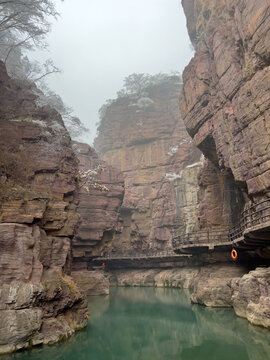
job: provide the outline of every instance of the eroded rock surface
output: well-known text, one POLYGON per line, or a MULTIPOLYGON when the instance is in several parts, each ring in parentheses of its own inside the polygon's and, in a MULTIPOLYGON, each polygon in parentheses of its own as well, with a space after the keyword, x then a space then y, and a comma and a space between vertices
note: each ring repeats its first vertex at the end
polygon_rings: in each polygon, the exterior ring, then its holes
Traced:
POLYGON ((196 50, 195 56, 185 70, 183 76, 184 85, 180 100, 182 114, 187 130, 203 153, 220 169, 231 172, 236 182, 240 184, 244 193, 248 193, 250 198, 255 201, 269 195, 270 183, 270 154, 269 150, 270 136, 269 120, 270 110, 270 98, 269 94, 270 78, 270 53, 269 20, 270 6, 269 1, 256 1, 242 0, 237 2, 230 0, 223 1, 183 0, 183 5, 187 18, 188 31, 196 50))
MULTIPOLYGON (((270 138, 270 97, 269 93, 270 79, 270 42, 269 1, 256 1, 242 0, 237 2, 230 0, 181 0, 187 19, 188 32, 195 49, 195 55, 183 73, 183 87, 180 98, 181 111, 187 130, 208 161, 208 169, 212 169, 212 177, 206 167, 200 173, 201 197, 199 208, 199 223, 203 228, 208 223, 213 224, 220 223, 229 226, 237 222, 241 210, 251 202, 255 203, 270 196, 270 154, 269 150, 270 138), (217 200, 223 205, 217 206, 217 200)), ((267 279, 267 270, 257 270, 246 275, 230 282, 229 277, 217 280, 206 274, 199 280, 197 288, 192 296, 194 301, 217 306, 222 303, 233 304, 238 315, 248 318, 250 322, 268 327, 269 291, 269 283, 267 279), (232 294, 234 300, 229 300, 232 294)), ((267 248, 256 252, 262 256, 267 257, 267 248)))
POLYGON ((76 142, 73 142, 73 148, 79 160, 79 169, 81 176, 81 180, 78 195, 78 206, 77 210, 80 218, 73 241, 73 269, 78 270, 86 269, 88 259, 95 255, 100 255, 104 247, 111 245, 116 233, 120 228, 119 215, 124 193, 124 181, 121 172, 99 159, 95 151, 89 145, 76 142))
POLYGON ((234 292, 232 298, 233 306, 237 315, 248 319, 252 324, 257 325, 263 326, 270 329, 270 267, 266 268, 258 268, 255 270, 250 272, 242 277, 242 278, 235 281, 232 284, 234 292))
POLYGON ((270 328, 270 267, 261 268, 248 272, 247 268, 243 266, 228 264, 218 265, 210 265, 202 267, 196 276, 193 282, 193 287, 191 296, 191 300, 196 303, 202 304, 211 307, 233 307, 237 315, 246 319, 252 324, 270 328))
POLYGON ((124 270, 116 270, 111 272, 110 280, 111 284, 119 286, 143 286, 166 287, 188 289, 192 289, 194 280, 199 270, 198 268, 186 267, 187 268, 163 269, 158 269, 124 270))
POLYGON ((74 271, 72 272, 72 276, 81 289, 88 295, 94 296, 97 295, 107 295, 109 294, 109 290, 110 282, 109 284, 108 274, 106 273, 102 270, 98 270, 92 271, 83 270, 79 271, 74 271))
POLYGON ((108 107, 99 127, 99 134, 95 142, 95 147, 105 161, 123 172, 125 181, 125 194, 121 210, 122 224, 122 232, 115 239, 112 248, 107 250, 118 253, 135 252, 148 249, 170 249, 172 236, 178 233, 192 230, 197 219, 198 194, 199 190, 197 177, 201 164, 201 153, 196 149, 186 131, 179 112, 178 98, 179 90, 181 85, 179 77, 168 77, 164 82, 147 87, 144 91, 144 97, 147 92, 148 103, 143 103, 144 98, 139 95, 119 98, 108 107))
POLYGON ((85 326, 87 322, 87 305, 85 299, 74 282, 69 276, 71 256, 70 239, 73 235, 78 219, 74 197, 76 189, 77 161, 71 146, 70 138, 58 113, 48 108, 38 108, 34 102, 37 97, 34 93, 33 85, 10 79, 6 74, 4 65, 0 62, 0 237, 1 248, 0 257, 0 353, 9 352, 29 346, 30 344, 53 343, 72 334, 78 328, 85 326))
POLYGON ((208 265, 201 268, 194 281, 193 285, 193 290, 191 296, 192 302, 196 303, 203 304, 210 307, 232 307, 232 298, 233 290, 231 284, 232 280, 236 278, 240 279, 246 272, 248 270, 246 268, 238 265, 226 264, 219 264, 215 265, 208 265))
POLYGON ((215 229, 220 229, 225 230, 230 228, 238 222, 241 215, 241 210, 243 209, 245 201, 240 188, 236 185, 232 175, 229 173, 221 173, 217 167, 208 159, 205 159, 198 176, 199 188, 199 202, 198 211, 197 228, 201 230, 208 229, 214 230, 215 229))

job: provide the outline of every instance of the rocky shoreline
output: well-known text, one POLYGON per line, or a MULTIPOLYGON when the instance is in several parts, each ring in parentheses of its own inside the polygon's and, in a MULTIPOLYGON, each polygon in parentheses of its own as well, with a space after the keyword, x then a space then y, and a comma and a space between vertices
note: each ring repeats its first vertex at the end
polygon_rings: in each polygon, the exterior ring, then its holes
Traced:
POLYGON ((249 272, 247 267, 224 263, 197 267, 176 268, 168 269, 120 269, 107 272, 97 270, 93 272, 89 271, 88 278, 89 280, 87 289, 89 295, 108 295, 110 286, 130 287, 163 287, 185 289, 190 290, 190 298, 193 303, 201 304, 207 307, 233 307, 237 316, 247 319, 251 324, 261 326, 270 329, 270 299, 269 295, 270 275, 270 267, 259 267, 249 272), (97 277, 99 280, 99 286, 95 285, 97 277))

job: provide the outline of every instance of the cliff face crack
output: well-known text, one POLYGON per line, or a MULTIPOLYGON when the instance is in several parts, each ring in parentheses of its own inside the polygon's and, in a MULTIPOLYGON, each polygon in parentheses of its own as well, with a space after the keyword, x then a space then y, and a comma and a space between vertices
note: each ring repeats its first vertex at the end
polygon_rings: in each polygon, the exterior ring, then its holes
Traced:
MULTIPOLYGON (((259 13, 263 14, 261 22, 260 22, 255 30, 252 35, 253 38, 254 36, 257 32, 259 32, 261 27, 264 26, 267 21, 268 19, 269 21, 270 13, 270 7, 269 4, 265 10, 263 7, 259 9, 258 13, 259 13)), ((269 31, 269 30, 270 29, 266 30, 269 31)))

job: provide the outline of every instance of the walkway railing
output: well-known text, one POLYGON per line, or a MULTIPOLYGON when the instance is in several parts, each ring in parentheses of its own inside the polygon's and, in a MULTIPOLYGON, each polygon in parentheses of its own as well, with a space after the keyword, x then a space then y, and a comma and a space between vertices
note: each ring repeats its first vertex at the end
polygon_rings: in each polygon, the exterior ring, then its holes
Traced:
POLYGON ((182 246, 206 244, 212 244, 217 242, 220 243, 225 243, 229 241, 228 236, 228 230, 206 230, 208 231, 204 231, 194 232, 182 235, 176 236, 178 237, 173 238, 173 248, 177 248, 181 245, 182 246))
POLYGON ((187 245, 196 246, 201 244, 216 245, 220 245, 234 241, 243 237, 245 230, 251 229, 257 225, 261 225, 265 223, 270 220, 270 198, 269 198, 251 206, 249 208, 242 212, 240 221, 237 225, 232 228, 228 230, 210 230, 202 231, 179 235, 173 238, 172 244, 174 249, 184 246, 189 246, 187 245))
POLYGON ((164 250, 160 251, 156 251, 149 249, 148 249, 143 252, 136 252, 134 255, 134 252, 125 252, 115 255, 111 253, 103 255, 96 259, 106 259, 110 260, 125 259, 130 259, 157 258, 177 257, 181 257, 181 255, 176 254, 173 250, 169 250, 165 251, 164 250))
POLYGON ((240 221, 237 225, 230 229, 212 230, 207 230, 179 235, 173 238, 172 243, 172 250, 161 250, 155 251, 152 249, 139 250, 142 252, 138 252, 135 250, 115 254, 111 253, 100 256, 96 260, 102 261, 108 260, 141 259, 177 257, 183 257, 183 255, 176 254, 173 250, 183 247, 189 247, 203 246, 230 245, 232 241, 242 238, 246 229, 251 229, 255 226, 260 225, 270 220, 270 198, 260 202, 249 207, 249 208, 242 212, 240 221))
POLYGON ((249 207, 249 208, 242 212, 240 221, 237 225, 230 229, 229 233, 229 237, 231 241, 235 240, 243 236, 244 231, 253 227, 264 223, 268 221, 270 221, 270 199, 266 199, 266 200, 260 202, 249 207))

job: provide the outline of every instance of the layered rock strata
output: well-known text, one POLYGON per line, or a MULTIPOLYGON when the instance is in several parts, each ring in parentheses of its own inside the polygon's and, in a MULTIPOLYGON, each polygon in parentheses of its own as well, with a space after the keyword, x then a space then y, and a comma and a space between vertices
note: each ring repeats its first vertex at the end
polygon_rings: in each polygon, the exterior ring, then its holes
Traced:
POLYGON ((233 293, 232 299, 233 305, 237 315, 248 319, 248 321, 255 325, 263 326, 270 329, 270 267, 266 268, 257 268, 256 270, 252 271, 245 275, 240 279, 238 279, 232 283, 233 293))
POLYGON ((220 263, 218 264, 208 265, 201 268, 200 269, 193 283, 193 287, 191 297, 192 302, 202 304, 211 307, 232 307, 233 303, 232 301, 233 289, 231 283, 234 279, 239 279, 249 270, 244 266, 240 266, 237 264, 220 263))
POLYGON ((198 175, 199 191, 199 201, 197 223, 196 228, 202 230, 206 229, 209 230, 213 230, 218 229, 227 230, 237 223, 241 216, 241 211, 244 207, 245 201, 243 194, 238 185, 236 185, 232 175, 228 172, 220 172, 218 168, 208 159, 205 159, 202 167, 198 175))
POLYGON ((123 286, 145 286, 164 287, 168 287, 186 289, 191 289, 196 276, 198 273, 199 269, 195 267, 184 267, 186 268, 164 269, 159 269, 157 268, 153 269, 127 270, 123 271, 119 270, 115 270, 110 273, 110 282, 112 285, 123 286))
POLYGON ((95 151, 89 145, 76 142, 73 142, 73 148, 79 160, 80 186, 78 193, 78 206, 77 210, 80 218, 75 234, 72 245, 73 251, 73 270, 80 270, 87 269, 87 262, 93 257, 101 254, 105 248, 111 245, 116 233, 120 231, 121 225, 119 219, 119 214, 124 194, 124 181, 121 172, 99 159, 95 151))
POLYGON ((270 142, 269 119, 270 110, 269 81, 270 68, 269 35, 270 24, 268 20, 270 9, 269 1, 252 2, 248 0, 235 1, 229 0, 223 1, 181 0, 187 17, 188 32, 196 50, 194 57, 184 71, 183 78, 184 84, 180 99, 182 115, 188 131, 201 151, 222 171, 230 171, 236 183, 241 185, 242 191, 247 194, 255 202, 264 197, 269 197, 270 181, 270 157, 269 146, 270 142))
POLYGON ((237 315, 247 319, 250 323, 270 329, 270 270, 266 267, 259 267, 249 272, 247 267, 238 265, 234 266, 227 264, 220 264, 216 265, 209 265, 200 269, 193 283, 191 298, 193 302, 212 307, 233 307, 237 315))
POLYGON ((180 78, 173 76, 166 79, 161 83, 149 86, 143 90, 143 95, 135 94, 115 99, 107 109, 99 127, 99 134, 95 141, 95 147, 105 161, 123 172, 125 181, 125 194, 121 210, 122 224, 122 232, 115 238, 111 252, 133 254, 143 250, 171 249, 171 238, 178 233, 184 233, 192 230, 197 219, 197 211, 199 187, 197 177, 201 164, 201 154, 194 146, 185 129, 179 113, 178 102, 178 95, 180 87, 180 78))
MULTIPOLYGON (((242 0, 237 2, 230 0, 190 0, 181 0, 186 14, 188 31, 195 50, 195 55, 183 73, 183 87, 180 98, 181 111, 187 130, 197 146, 204 154, 212 171, 211 184, 217 188, 227 179, 228 189, 233 193, 226 217, 218 212, 216 220, 227 224, 236 222, 241 210, 251 202, 255 203, 269 198, 270 182, 270 155, 269 151, 270 137, 269 125, 270 105, 269 87, 270 71, 269 35, 270 25, 269 19, 270 7, 269 1, 255 1, 242 0)), ((235 280, 223 279, 218 280, 219 269, 216 280, 206 280, 202 274, 195 292, 192 296, 193 300, 204 303, 222 304, 223 300, 215 292, 224 294, 224 298, 228 305, 232 303, 238 315, 245 317, 252 323, 268 327, 269 309, 269 292, 268 269, 259 269, 241 277, 237 276, 235 280)), ((205 200, 208 196, 207 191, 201 195, 199 217, 202 228, 213 217, 210 213, 215 203, 210 197, 207 207, 205 200)), ((220 196, 225 198, 226 193, 224 185, 220 196)), ((267 232, 262 239, 267 241, 267 232)), ((261 254, 268 251, 260 250, 261 254)))
POLYGON ((79 284, 81 290, 85 292, 85 294, 91 296, 104 295, 108 295, 109 293, 109 289, 110 285, 108 277, 108 274, 106 273, 102 270, 98 270, 90 271, 83 270, 79 271, 73 271, 72 274, 73 279, 75 280, 77 284, 79 284))
POLYGON ((70 244, 78 219, 74 198, 77 185, 77 160, 72 150, 70 138, 59 114, 48 108, 38 108, 35 103, 37 97, 34 93, 33 85, 9 79, 5 71, 4 65, 0 62, 0 237, 0 311, 0 353, 9 352, 32 345, 52 343, 68 336, 87 323, 87 305, 85 299, 70 276, 71 249, 70 244))

